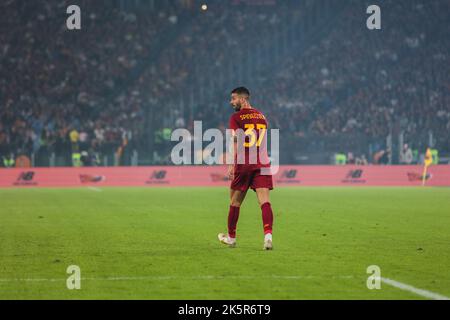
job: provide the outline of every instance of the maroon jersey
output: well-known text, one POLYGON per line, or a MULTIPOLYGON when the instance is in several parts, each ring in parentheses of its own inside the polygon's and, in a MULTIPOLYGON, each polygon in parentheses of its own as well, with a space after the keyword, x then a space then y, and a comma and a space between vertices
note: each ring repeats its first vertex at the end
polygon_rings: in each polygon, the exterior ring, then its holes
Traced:
POLYGON ((253 171, 261 168, 270 166, 267 151, 267 135, 268 123, 264 115, 258 110, 254 108, 245 108, 235 113, 230 117, 229 128, 235 130, 242 129, 245 136, 243 146, 237 146, 237 150, 244 150, 245 154, 245 163, 241 164, 237 163, 237 154, 235 160, 235 173, 253 171), (256 155, 256 159, 249 156, 251 153, 256 155))

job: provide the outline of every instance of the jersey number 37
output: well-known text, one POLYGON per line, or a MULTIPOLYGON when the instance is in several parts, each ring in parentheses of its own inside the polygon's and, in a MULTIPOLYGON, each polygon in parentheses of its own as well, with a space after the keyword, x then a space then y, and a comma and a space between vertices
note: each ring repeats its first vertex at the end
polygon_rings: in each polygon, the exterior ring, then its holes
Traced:
POLYGON ((251 147, 255 145, 258 147, 260 146, 263 140, 264 136, 266 132, 266 125, 264 124, 256 124, 256 128, 259 132, 259 136, 257 140, 257 138, 254 124, 245 124, 244 126, 246 130, 244 131, 245 135, 250 137, 250 141, 246 142, 244 142, 244 147, 251 147))

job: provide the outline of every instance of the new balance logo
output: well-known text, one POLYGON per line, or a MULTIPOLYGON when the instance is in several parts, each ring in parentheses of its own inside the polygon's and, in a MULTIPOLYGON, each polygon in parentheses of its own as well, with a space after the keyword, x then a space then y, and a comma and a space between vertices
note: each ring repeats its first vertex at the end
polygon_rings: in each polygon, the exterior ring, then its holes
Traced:
POLYGON ((291 179, 295 178, 297 174, 297 170, 293 169, 289 170, 285 170, 282 175, 283 178, 291 179))
POLYGON ((167 171, 165 170, 161 170, 157 171, 154 171, 147 181, 144 183, 149 184, 167 184, 170 182, 166 179, 167 171))
POLYGON ((34 174, 34 172, 33 171, 29 171, 27 172, 22 172, 17 179, 17 181, 29 181, 33 180, 34 174))
POLYGON ((37 182, 34 182, 33 180, 35 176, 35 172, 33 171, 24 171, 26 172, 22 172, 18 177, 14 185, 37 185, 37 182))
POLYGON ((84 174, 80 174, 80 181, 81 183, 98 182, 104 181, 106 179, 105 176, 99 176, 84 174))
POLYGON ((346 177, 341 181, 344 183, 365 183, 366 181, 362 179, 363 174, 363 170, 361 169, 354 169, 356 170, 351 170, 347 173, 346 177))
POLYGON ((151 179, 156 179, 160 180, 165 178, 166 174, 166 171, 165 170, 162 170, 158 171, 154 171, 151 177, 151 179))
POLYGON ((362 174, 363 174, 363 170, 359 169, 355 170, 350 170, 347 175, 346 178, 347 179, 357 179, 361 178, 362 174))
MULTIPOLYGON (((419 173, 413 172, 407 172, 408 179, 410 182, 417 181, 422 181, 423 177, 423 175, 419 173)), ((426 181, 432 178, 432 175, 429 173, 427 173, 425 177, 425 179, 426 181)))
POLYGON ((300 181, 299 179, 295 179, 297 176, 297 170, 295 169, 291 169, 289 170, 285 170, 281 173, 280 177, 276 180, 278 183, 300 183, 300 181))

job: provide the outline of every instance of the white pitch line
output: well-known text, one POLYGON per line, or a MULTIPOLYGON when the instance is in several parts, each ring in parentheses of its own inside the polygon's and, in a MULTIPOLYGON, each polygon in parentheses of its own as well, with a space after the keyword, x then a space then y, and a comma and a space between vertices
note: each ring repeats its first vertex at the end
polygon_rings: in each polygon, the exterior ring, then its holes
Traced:
MULTIPOLYGON (((260 276, 228 276, 206 275, 200 276, 183 277, 177 276, 140 276, 132 277, 128 276, 106 277, 88 277, 82 278, 79 280, 106 281, 129 281, 152 280, 192 280, 208 280, 231 279, 246 279, 250 280, 263 278, 282 279, 292 280, 293 279, 325 279, 323 278, 332 279, 349 279, 356 278, 352 275, 332 276, 325 276, 309 275, 305 276, 293 275, 282 275, 260 276)), ((388 278, 380 277, 382 282, 402 290, 410 292, 423 297, 435 300, 450 300, 450 298, 443 295, 422 289, 417 288, 388 278)), ((50 282, 67 281, 67 278, 19 278, 1 279, 0 277, 0 282, 50 282)))
POLYGON ((422 289, 417 288, 391 279, 381 277, 382 282, 402 290, 410 292, 423 297, 435 300, 450 300, 450 298, 433 292, 422 289))
POLYGON ((102 192, 103 190, 99 188, 91 186, 86 187, 90 190, 98 192, 102 192))
MULTIPOLYGON (((330 279, 330 278, 339 279, 350 279, 355 277, 351 275, 343 276, 316 276, 312 275, 306 276, 286 275, 286 276, 281 275, 261 276, 228 276, 206 275, 202 276, 183 277, 177 276, 145 276, 129 277, 125 276, 111 277, 98 277, 100 278, 92 277, 83 277, 79 280, 108 281, 127 281, 150 280, 208 280, 231 279, 247 279, 251 280, 264 278, 279 279, 285 279, 289 280, 296 279, 321 279, 325 278, 330 279)), ((65 281, 68 279, 62 278, 12 278, 10 279, 0 279, 0 282, 50 282, 65 281)))

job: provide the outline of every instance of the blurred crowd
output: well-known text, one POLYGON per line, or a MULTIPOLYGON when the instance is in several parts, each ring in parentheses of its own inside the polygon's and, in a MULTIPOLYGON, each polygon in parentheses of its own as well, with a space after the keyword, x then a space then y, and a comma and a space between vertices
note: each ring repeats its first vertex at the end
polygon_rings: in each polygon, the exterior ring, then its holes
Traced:
POLYGON ((31 1, 9 0, 0 4, 1 10, 4 14, 0 20, 0 29, 9 31, 0 33, 0 143, 0 154, 10 153, 32 155, 41 153, 47 157, 49 148, 66 163, 70 160, 72 152, 80 148, 87 151, 109 154, 117 151, 131 140, 136 143, 143 139, 144 122, 143 107, 132 95, 114 100, 112 96, 126 84, 136 66, 156 49, 154 45, 157 36, 173 26, 178 7, 165 7, 162 11, 152 10, 129 13, 103 1, 78 1, 82 11, 82 31, 69 31, 66 27, 66 8, 72 3, 68 1, 31 1))
POLYGON ((269 83, 275 92, 273 101, 268 104, 275 107, 271 116, 277 127, 287 127, 299 137, 312 132, 319 138, 349 134, 354 137, 363 136, 378 143, 379 150, 385 148, 386 137, 391 133, 394 139, 401 131, 405 141, 417 148, 425 149, 428 143, 429 131, 433 133, 435 147, 448 152, 450 148, 450 48, 448 16, 450 4, 444 1, 385 1, 382 6, 382 30, 370 31, 364 27, 366 17, 360 15, 365 5, 351 7, 323 40, 300 55, 292 55, 269 83))
POLYGON ((369 31, 365 26, 365 5, 359 0, 348 7, 329 32, 303 51, 289 50, 281 63, 271 67, 271 55, 284 40, 279 39, 307 15, 308 2, 301 8, 289 1, 273 6, 231 6, 222 1, 216 3, 213 10, 202 10, 196 7, 196 1, 166 1, 164 6, 131 11, 99 1, 79 1, 83 11, 82 31, 68 31, 65 26, 67 1, 30 1, 8 0, 0 3, 0 10, 4 13, 0 21, 0 37, 0 155, 34 155, 38 165, 48 165, 48 154, 56 154, 56 165, 71 163, 73 152, 94 155, 86 164, 101 164, 105 155, 117 155, 120 164, 130 164, 130 154, 135 150, 143 153, 151 147, 157 150, 169 138, 171 130, 177 127, 192 128, 193 120, 203 120, 206 127, 226 128, 231 108, 225 108, 227 95, 234 84, 228 83, 228 79, 239 79, 246 68, 267 70, 266 74, 253 82, 261 94, 253 99, 255 106, 265 111, 273 128, 280 128, 283 135, 299 139, 313 135, 317 140, 350 135, 363 136, 377 143, 372 155, 362 153, 347 140, 337 143, 328 151, 354 152, 361 161, 371 161, 385 146, 386 136, 404 133, 404 141, 416 148, 428 143, 429 131, 433 133, 435 148, 450 152, 450 51, 448 15, 450 4, 440 0, 418 1, 385 1, 382 13, 382 30, 369 31), (218 98, 225 100, 223 104, 210 102, 218 98))

